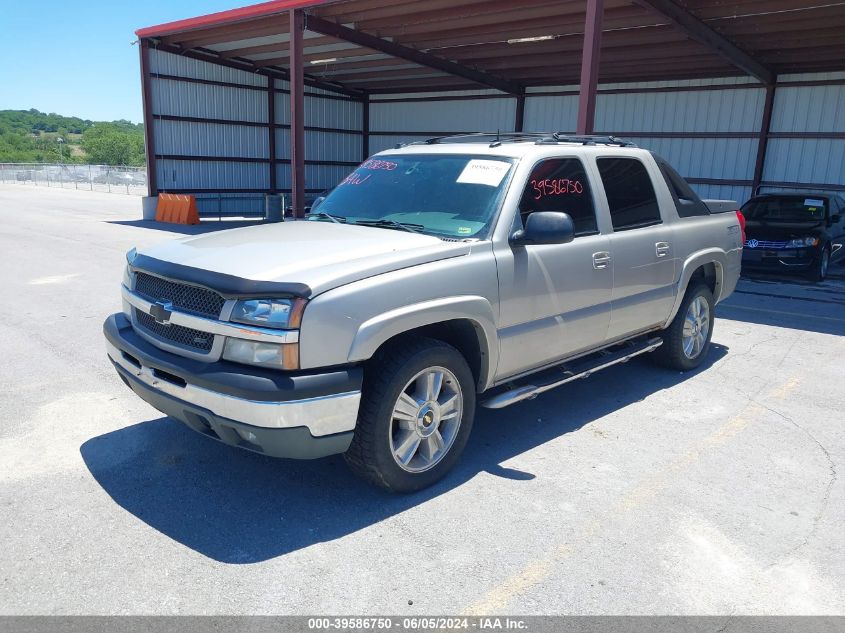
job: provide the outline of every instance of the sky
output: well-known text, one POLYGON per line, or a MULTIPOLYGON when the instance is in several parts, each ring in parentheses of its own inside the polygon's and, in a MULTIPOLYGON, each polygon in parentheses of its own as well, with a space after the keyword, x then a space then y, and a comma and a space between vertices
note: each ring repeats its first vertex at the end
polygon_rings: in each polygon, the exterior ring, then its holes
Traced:
POLYGON ((31 109, 94 120, 126 119, 141 123, 142 113, 138 46, 131 43, 136 39, 134 32, 140 28, 256 3, 260 0, 41 0, 37 2, 22 0, 0 0, 0 90, 0 109, 31 109))

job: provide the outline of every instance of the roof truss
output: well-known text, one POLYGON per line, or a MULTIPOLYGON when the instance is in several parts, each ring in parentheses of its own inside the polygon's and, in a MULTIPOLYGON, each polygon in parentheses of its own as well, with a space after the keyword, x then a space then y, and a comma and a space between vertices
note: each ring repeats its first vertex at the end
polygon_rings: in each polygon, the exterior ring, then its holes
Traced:
POLYGON ((766 84, 774 83, 776 76, 775 72, 738 47, 732 42, 717 32, 686 10, 671 0, 633 0, 638 4, 654 11, 666 18, 685 32, 692 38, 704 44, 737 67, 766 84))

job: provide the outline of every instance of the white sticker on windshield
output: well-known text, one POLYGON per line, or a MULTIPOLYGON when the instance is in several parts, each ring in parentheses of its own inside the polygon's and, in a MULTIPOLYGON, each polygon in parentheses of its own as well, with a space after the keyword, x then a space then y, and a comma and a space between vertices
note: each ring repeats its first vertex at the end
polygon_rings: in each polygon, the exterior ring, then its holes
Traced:
POLYGON ((824 207, 824 201, 819 199, 805 199, 804 206, 811 207, 824 207))
POLYGON ((469 161, 465 168, 457 179, 456 183, 473 184, 478 184, 496 187, 499 186, 510 167, 510 164, 502 161, 474 159, 469 161))

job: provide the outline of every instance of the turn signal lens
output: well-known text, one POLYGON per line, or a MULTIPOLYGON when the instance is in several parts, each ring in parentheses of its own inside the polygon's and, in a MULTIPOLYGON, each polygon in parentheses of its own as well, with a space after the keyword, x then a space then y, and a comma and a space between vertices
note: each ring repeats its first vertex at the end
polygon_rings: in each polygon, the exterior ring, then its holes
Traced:
POLYGON ((229 337, 226 341, 223 353, 223 358, 234 362, 258 366, 271 367, 279 369, 292 370, 299 369, 299 348, 298 343, 286 344, 259 342, 229 337))

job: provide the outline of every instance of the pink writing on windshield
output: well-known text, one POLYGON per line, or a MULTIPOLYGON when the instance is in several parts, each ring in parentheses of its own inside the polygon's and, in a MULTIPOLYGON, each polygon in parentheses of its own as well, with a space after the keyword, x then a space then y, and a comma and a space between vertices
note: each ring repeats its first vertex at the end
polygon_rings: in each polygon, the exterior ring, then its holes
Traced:
POLYGON ((532 180, 531 183, 534 189, 535 194, 534 199, 538 200, 548 196, 557 196, 571 194, 582 194, 584 190, 583 186, 580 181, 567 179, 545 179, 543 180, 532 180))
POLYGON ((340 183, 340 185, 360 185, 370 179, 371 173, 364 176, 357 171, 355 171, 340 183))
POLYGON ((366 161, 362 164, 360 168, 364 169, 373 170, 383 170, 392 171, 397 168, 398 164, 393 162, 375 159, 371 159, 366 161))

